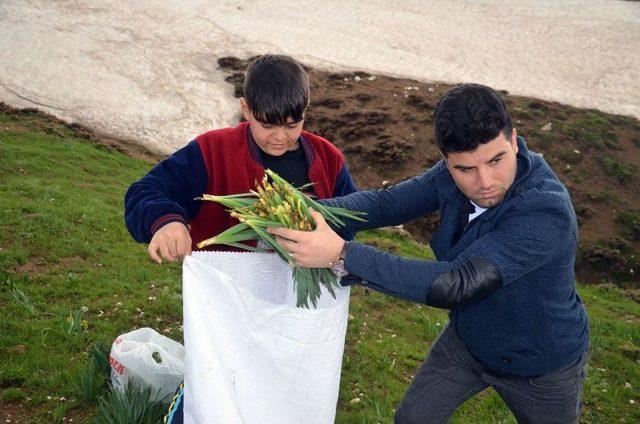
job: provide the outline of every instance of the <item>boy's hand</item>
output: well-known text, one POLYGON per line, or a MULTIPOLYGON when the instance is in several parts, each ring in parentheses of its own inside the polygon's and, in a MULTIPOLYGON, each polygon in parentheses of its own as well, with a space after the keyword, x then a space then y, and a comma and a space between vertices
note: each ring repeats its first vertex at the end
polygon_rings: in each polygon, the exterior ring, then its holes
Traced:
POLYGON ((160 228, 153 236, 148 247, 148 251, 150 258, 158 264, 162 263, 163 259, 170 262, 174 262, 185 257, 191 253, 191 249, 192 241, 187 228, 182 222, 172 222, 160 228))
POLYGON ((344 245, 345 241, 331 229, 320 213, 311 209, 310 212, 316 224, 316 229, 312 231, 301 231, 284 228, 268 228, 269 233, 276 235, 276 241, 285 249, 291 253, 292 259, 296 266, 312 268, 324 268, 329 267, 330 262, 338 257, 344 245))

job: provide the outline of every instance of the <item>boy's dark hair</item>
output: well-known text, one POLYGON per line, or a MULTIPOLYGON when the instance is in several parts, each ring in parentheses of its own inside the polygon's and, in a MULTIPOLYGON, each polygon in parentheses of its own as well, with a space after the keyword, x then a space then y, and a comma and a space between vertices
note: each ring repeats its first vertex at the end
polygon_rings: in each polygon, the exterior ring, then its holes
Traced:
POLYGON ((512 135, 512 123, 502 98, 496 91, 487 86, 476 84, 463 84, 449 90, 442 95, 435 108, 435 135, 437 146, 444 156, 451 152, 465 152, 475 150, 478 146, 494 139, 502 132, 509 141, 512 135))
POLYGON ((251 112, 257 120, 266 124, 277 125, 285 125, 290 117, 295 122, 302 120, 310 99, 309 82, 307 73, 299 63, 289 56, 268 54, 259 57, 251 62, 247 69, 244 84, 244 97, 251 112))

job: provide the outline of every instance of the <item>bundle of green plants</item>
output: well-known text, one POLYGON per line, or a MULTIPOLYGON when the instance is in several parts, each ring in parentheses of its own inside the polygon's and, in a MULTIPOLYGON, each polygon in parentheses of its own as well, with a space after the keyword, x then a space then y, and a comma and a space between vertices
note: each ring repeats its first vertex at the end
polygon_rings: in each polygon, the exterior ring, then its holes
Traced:
POLYGON ((217 202, 228 209, 232 217, 240 220, 238 224, 211 238, 198 243, 199 248, 215 244, 220 244, 257 252, 265 252, 265 250, 242 243, 251 240, 262 240, 270 245, 279 256, 293 267, 293 278, 295 286, 298 307, 309 307, 309 301, 315 308, 323 286, 335 298, 334 288, 339 287, 337 277, 327 268, 303 268, 294 265, 290 254, 277 243, 275 237, 265 230, 269 227, 284 227, 304 231, 311 231, 316 227, 309 210, 311 208, 319 212, 326 221, 337 226, 345 226, 343 218, 362 221, 364 213, 351 211, 342 208, 323 205, 301 192, 312 184, 296 188, 272 171, 267 169, 264 177, 260 184, 256 183, 256 189, 247 193, 223 196, 204 194, 200 200, 217 202))

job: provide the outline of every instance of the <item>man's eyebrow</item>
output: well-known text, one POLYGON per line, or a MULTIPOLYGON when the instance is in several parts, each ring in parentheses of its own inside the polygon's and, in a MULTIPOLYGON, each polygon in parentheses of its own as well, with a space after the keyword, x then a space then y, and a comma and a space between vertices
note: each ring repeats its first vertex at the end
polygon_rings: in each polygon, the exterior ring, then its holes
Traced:
POLYGON ((503 156, 508 152, 505 151, 503 151, 498 153, 488 161, 486 162, 489 163, 496 160, 497 159, 503 156))
MULTIPOLYGON (((491 158, 485 163, 489 163, 498 159, 503 156, 508 152, 504 151, 503 151, 498 153, 491 158)), ((453 166, 456 169, 463 170, 467 170, 476 168, 476 166, 466 166, 461 164, 453 166)))
POLYGON ((454 164, 454 168, 457 169, 462 170, 466 170, 476 168, 475 166, 456 165, 455 166, 454 164))

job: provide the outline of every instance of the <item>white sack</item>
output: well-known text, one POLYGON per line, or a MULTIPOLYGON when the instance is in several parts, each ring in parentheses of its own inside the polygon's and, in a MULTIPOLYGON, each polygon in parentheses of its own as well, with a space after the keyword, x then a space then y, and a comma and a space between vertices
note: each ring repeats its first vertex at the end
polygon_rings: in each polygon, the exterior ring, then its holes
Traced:
POLYGON ((348 314, 349 288, 336 289, 336 299, 323 291, 316 309, 297 308, 292 277, 292 269, 275 254, 223 252, 195 252, 184 259, 183 272, 184 337, 186 353, 184 423, 300 424, 327 424, 334 423, 348 314))

